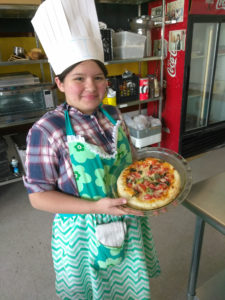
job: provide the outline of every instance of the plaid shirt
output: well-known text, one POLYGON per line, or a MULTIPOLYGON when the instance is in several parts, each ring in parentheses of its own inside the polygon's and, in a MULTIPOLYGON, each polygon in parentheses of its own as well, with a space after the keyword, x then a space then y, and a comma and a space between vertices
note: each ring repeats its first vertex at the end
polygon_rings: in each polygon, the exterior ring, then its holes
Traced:
MULTIPOLYGON (((67 145, 64 110, 68 109, 71 122, 76 134, 83 136, 88 143, 97 145, 107 153, 112 154, 113 148, 113 142, 112 138, 113 126, 106 116, 98 109, 91 115, 86 115, 71 107, 66 104, 62 104, 54 110, 47 113, 38 121, 32 127, 29 131, 27 138, 26 164, 26 176, 23 177, 25 187, 29 193, 57 190, 70 194, 78 196, 79 195, 77 190, 69 154, 69 150, 67 145)), ((121 114, 117 108, 105 105, 104 107, 112 117, 116 120, 122 119, 121 114)), ((122 120, 123 128, 129 138, 126 126, 122 120)))

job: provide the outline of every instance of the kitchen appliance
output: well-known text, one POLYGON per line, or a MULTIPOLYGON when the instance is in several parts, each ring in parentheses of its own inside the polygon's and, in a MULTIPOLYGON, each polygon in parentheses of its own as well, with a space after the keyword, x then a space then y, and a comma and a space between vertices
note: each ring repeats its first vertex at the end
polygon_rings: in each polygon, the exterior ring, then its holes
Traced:
POLYGON ((151 32, 152 24, 151 17, 147 15, 142 15, 142 16, 134 18, 130 20, 130 25, 131 31, 139 34, 142 35, 146 36, 145 47, 144 53, 144 57, 152 56, 152 43, 151 32))
MULTIPOLYGON (((225 100, 224 96, 225 76, 224 70, 225 66, 225 6, 223 1, 205 1, 199 0, 185 1, 180 8, 181 2, 166 0, 166 8, 172 11, 175 4, 180 6, 176 8, 181 14, 180 20, 169 20, 177 22, 165 26, 165 38, 169 43, 167 55, 165 62, 166 69, 165 74, 166 83, 165 98, 162 111, 163 126, 161 146, 178 152, 185 157, 190 157, 207 151, 216 147, 222 147, 225 143, 225 100), (181 37, 181 50, 175 50, 174 39, 179 33, 181 37)), ((161 30, 157 28, 152 28, 152 37, 153 41, 160 39, 161 30)), ((150 3, 149 14, 155 9, 161 5, 161 1, 154 1, 150 3)), ((148 103, 148 114, 153 116, 156 109, 153 102, 148 103)), ((157 64, 149 66, 148 72, 157 75, 157 64)))
POLYGON ((53 95, 51 88, 51 83, 47 83, 45 84, 41 83, 38 77, 28 72, 23 72, 19 73, 9 73, 0 75, 0 127, 10 126, 17 125, 29 122, 33 122, 40 117, 46 112, 54 108, 55 106, 53 95))
POLYGON ((187 157, 220 145, 225 144, 225 137, 224 133, 225 129, 225 76, 224 72, 225 64, 225 16, 207 15, 189 15, 187 46, 184 82, 185 89, 183 93, 182 116, 180 142, 180 152, 187 157), (197 38, 201 35, 201 39, 197 38))

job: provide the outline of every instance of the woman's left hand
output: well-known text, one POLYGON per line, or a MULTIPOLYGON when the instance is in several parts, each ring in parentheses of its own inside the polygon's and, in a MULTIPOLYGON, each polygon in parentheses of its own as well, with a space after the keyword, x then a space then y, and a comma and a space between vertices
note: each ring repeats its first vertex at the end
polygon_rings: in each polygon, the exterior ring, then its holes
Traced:
POLYGON ((144 212, 133 209, 129 207, 123 206, 118 207, 125 213, 123 214, 129 215, 144 216, 144 212))
POLYGON ((107 214, 120 216, 125 215, 129 215, 144 216, 144 213, 140 211, 135 210, 131 208, 123 206, 127 203, 127 200, 123 198, 103 198, 91 204, 94 206, 94 210, 93 213, 107 214))

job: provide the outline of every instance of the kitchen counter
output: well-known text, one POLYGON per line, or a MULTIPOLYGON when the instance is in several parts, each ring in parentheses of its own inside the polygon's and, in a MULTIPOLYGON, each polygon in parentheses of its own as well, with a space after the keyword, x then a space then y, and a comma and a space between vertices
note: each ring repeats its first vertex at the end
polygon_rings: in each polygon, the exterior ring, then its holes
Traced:
POLYGON ((204 219, 204 221, 208 223, 223 234, 225 235, 225 171, 208 179, 194 184, 188 198, 184 203, 185 207, 189 208, 193 212, 199 216, 204 219))
POLYGON ((205 180, 225 171, 225 145, 224 147, 216 149, 210 151, 195 157, 188 159, 192 170, 193 180, 193 184, 195 184, 198 182, 205 180))
POLYGON ((212 226, 221 233, 225 235, 225 156, 225 148, 219 148, 221 149, 216 149, 193 159, 189 162, 191 166, 193 174, 193 186, 187 200, 183 202, 184 206, 196 214, 196 223, 194 241, 190 271, 189 277, 187 299, 190 300, 210 300, 215 299, 220 300, 224 300, 225 290, 224 282, 225 278, 225 270, 220 273, 215 275, 200 288, 196 289, 201 252, 204 233, 205 222, 212 226))

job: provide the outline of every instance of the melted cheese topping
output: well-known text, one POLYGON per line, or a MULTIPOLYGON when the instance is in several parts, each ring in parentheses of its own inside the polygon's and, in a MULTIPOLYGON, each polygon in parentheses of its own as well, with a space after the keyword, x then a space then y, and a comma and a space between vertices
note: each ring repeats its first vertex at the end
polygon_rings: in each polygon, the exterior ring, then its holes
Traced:
POLYGON ((179 173, 175 170, 173 166, 167 162, 154 158, 149 158, 137 161, 132 164, 121 172, 117 182, 117 187, 119 196, 128 199, 128 205, 134 208, 146 210, 158 208, 163 206, 167 204, 176 198, 180 191, 180 178, 179 173))

